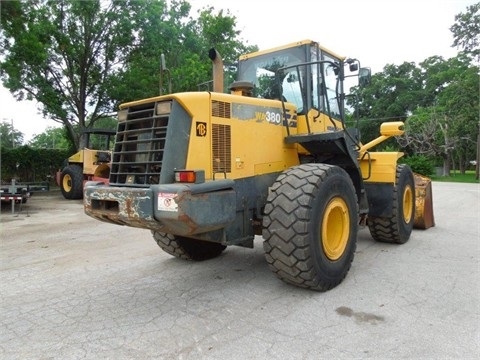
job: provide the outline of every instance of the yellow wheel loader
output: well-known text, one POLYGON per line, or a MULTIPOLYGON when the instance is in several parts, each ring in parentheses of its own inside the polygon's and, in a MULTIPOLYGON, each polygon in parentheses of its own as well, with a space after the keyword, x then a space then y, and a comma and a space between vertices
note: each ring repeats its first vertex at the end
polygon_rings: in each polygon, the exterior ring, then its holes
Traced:
POLYGON ((83 195, 83 187, 85 182, 91 180, 96 180, 108 183, 109 179, 111 155, 111 144, 115 134, 115 130, 105 129, 90 129, 85 131, 86 137, 86 147, 82 149, 64 161, 63 168, 56 173, 56 182, 59 187, 65 199, 81 199, 83 195))
POLYGON ((293 285, 320 291, 331 289, 341 282, 349 270, 354 256, 359 225, 368 225, 374 240, 395 243, 405 243, 413 230, 415 213, 415 179, 410 167, 396 163, 403 154, 399 152, 374 152, 371 148, 390 137, 403 134, 403 122, 382 123, 379 137, 366 144, 359 142, 358 130, 345 127, 344 81, 347 77, 357 76, 360 85, 369 83, 370 69, 359 67, 359 61, 340 56, 309 39, 271 49, 241 56, 238 65, 238 80, 229 86, 230 93, 223 92, 223 63, 217 51, 211 48, 209 55, 213 63, 213 91, 176 93, 122 104, 118 112, 118 124, 109 183, 87 181, 84 192, 84 212, 93 218, 114 224, 149 229, 159 247, 171 255, 188 260, 204 260, 218 256, 230 245, 253 248, 255 235, 263 235, 266 261, 278 278, 293 285))

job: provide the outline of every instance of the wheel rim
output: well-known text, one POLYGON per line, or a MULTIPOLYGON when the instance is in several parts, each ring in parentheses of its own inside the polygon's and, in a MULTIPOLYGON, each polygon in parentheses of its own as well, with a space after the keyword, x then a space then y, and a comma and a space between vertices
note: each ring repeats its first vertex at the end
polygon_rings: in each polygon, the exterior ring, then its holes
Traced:
POLYGON ((406 186, 403 193, 403 215, 405 223, 409 223, 412 217, 413 199, 413 194, 412 189, 410 186, 406 186))
POLYGON ((344 200, 338 197, 335 197, 329 201, 326 207, 322 221, 321 236, 322 236, 321 241, 324 252, 328 259, 333 261, 338 259, 343 255, 349 238, 350 224, 350 219, 347 205, 344 200))
POLYGON ((63 188, 66 192, 70 192, 72 188, 72 179, 70 175, 66 174, 65 174, 63 178, 62 185, 63 188))

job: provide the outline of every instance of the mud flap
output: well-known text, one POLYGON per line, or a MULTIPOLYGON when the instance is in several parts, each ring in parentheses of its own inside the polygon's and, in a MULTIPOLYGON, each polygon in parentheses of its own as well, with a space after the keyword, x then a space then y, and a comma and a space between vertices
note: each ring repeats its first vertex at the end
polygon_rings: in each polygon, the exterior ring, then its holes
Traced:
POLYGON ((431 180, 427 177, 414 173, 415 185, 415 200, 416 206, 414 224, 414 228, 421 229, 427 229, 431 227, 435 226, 433 210, 433 200, 432 191, 431 180))

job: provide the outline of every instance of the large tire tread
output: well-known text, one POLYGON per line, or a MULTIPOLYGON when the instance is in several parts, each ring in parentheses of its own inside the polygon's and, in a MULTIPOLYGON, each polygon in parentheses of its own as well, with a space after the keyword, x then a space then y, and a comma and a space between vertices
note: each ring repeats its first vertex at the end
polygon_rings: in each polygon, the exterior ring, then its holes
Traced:
POLYGON ((264 210, 263 229, 265 258, 271 271, 280 279, 285 282, 300 287, 321 291, 326 291, 336 286, 344 279, 350 268, 355 251, 358 221, 358 208, 354 188, 350 178, 341 168, 324 164, 303 164, 289 169, 281 174, 273 185, 264 210), (325 182, 332 177, 340 180, 347 193, 336 196, 347 196, 351 214, 351 235, 344 254, 339 261, 332 261, 326 260, 317 239, 311 234, 313 229, 319 225, 315 221, 315 213, 316 203, 324 201, 318 197, 325 182))
POLYGON ((65 199, 72 200, 79 199, 83 199, 83 183, 84 179, 83 170, 81 166, 77 165, 69 165, 63 169, 61 174, 60 185, 61 191, 65 199), (64 185, 64 177, 69 175, 71 183, 71 189, 65 189, 63 185, 64 185))
POLYGON ((193 239, 160 232, 151 231, 158 246, 167 253, 175 257, 186 260, 202 261, 214 258, 220 255, 227 246, 217 243, 193 239))
POLYGON ((415 202, 415 187, 413 173, 408 165, 401 164, 397 166, 396 173, 396 184, 394 188, 392 202, 392 215, 389 217, 373 217, 369 216, 367 221, 370 233, 374 240, 379 242, 401 244, 405 243, 408 241, 413 228, 415 209, 414 210, 415 202), (403 206, 403 201, 402 196, 405 186, 411 186, 413 194, 413 208, 411 211, 412 216, 409 222, 405 223, 402 216, 403 206))

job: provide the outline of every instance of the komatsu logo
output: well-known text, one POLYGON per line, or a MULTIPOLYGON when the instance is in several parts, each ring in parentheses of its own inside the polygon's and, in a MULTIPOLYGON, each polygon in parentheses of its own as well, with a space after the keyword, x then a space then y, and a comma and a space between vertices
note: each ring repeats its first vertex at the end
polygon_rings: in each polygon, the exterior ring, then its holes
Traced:
POLYGON ((269 107, 250 105, 246 104, 232 103, 232 117, 239 120, 245 120, 247 121, 254 120, 257 122, 265 122, 276 125, 282 125, 286 126, 288 120, 288 126, 292 127, 296 127, 296 117, 295 113, 292 117, 290 110, 286 112, 286 120, 281 110, 281 109, 269 107))
POLYGON ((280 125, 282 121, 282 117, 281 113, 277 112, 269 111, 265 111, 267 112, 255 112, 255 119, 260 122, 265 121, 273 124, 280 125))

